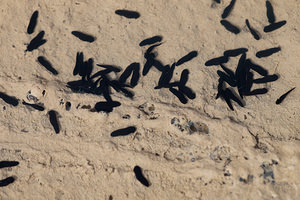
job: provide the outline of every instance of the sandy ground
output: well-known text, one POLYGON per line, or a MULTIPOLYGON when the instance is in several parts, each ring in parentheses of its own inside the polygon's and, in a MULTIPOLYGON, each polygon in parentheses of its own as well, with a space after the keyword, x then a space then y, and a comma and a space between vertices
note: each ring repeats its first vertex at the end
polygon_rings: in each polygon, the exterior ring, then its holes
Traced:
MULTIPOLYGON (((300 29, 299 18, 300 0, 272 1, 277 20, 288 20, 285 26, 271 33, 264 33, 263 28, 267 23, 265 0, 237 1, 232 13, 227 19, 241 28, 241 33, 235 36, 220 25, 221 14, 230 1, 224 0, 219 5, 210 0, 120 1, 102 0, 37 1, 0 0, 0 91, 28 102, 26 96, 29 91, 45 105, 45 111, 40 112, 20 104, 16 108, 0 100, 0 160, 13 160, 21 162, 18 166, 0 169, 0 180, 9 176, 18 177, 15 182, 0 189, 0 200, 29 199, 100 199, 174 199, 300 199, 300 99, 300 91, 298 87, 279 105, 274 104, 277 98, 291 88, 300 85, 300 29), (179 80, 182 69, 191 71, 187 85, 195 91, 197 97, 184 105, 167 89, 155 90, 160 74, 156 69, 151 69, 148 75, 141 78, 134 90, 135 96, 132 100, 114 91, 111 98, 123 104, 110 114, 93 112, 81 108, 82 105, 94 105, 105 98, 96 95, 75 93, 66 87, 67 82, 80 79, 72 75, 77 52, 84 52, 85 59, 93 58, 95 63, 110 64, 125 67, 134 62, 145 64, 144 53, 147 48, 138 46, 141 40, 156 35, 162 35, 164 43, 156 49, 159 59, 165 64, 170 64, 192 51, 198 51, 198 57, 176 68, 173 80, 179 80), (261 85, 269 89, 268 94, 245 97, 246 106, 242 108, 233 102, 235 111, 231 111, 223 100, 216 99, 218 79, 217 66, 205 67, 204 62, 220 55, 226 50, 240 47, 248 48, 247 56, 273 74, 281 75, 277 81, 261 85), (41 30, 45 31, 46 43, 35 51, 23 53, 27 44, 41 30), (48 111, 53 109, 59 113, 61 132, 56 135, 49 121, 48 111), (45 56, 60 73, 55 77, 36 62, 38 56, 45 56), (81 30, 93 35, 98 39, 92 43, 82 42, 70 33, 74 30, 81 30), (202 132, 189 133, 185 128, 189 121, 201 123, 209 128, 209 134, 202 132), (110 137, 111 131, 135 125, 138 130, 133 134, 122 137, 110 137), (137 10, 142 16, 138 19, 128 19, 114 14, 117 9, 137 10), (39 11, 38 23, 33 35, 28 35, 26 31, 30 17, 35 10, 39 11), (283 50, 269 57, 259 59, 254 56, 257 51, 278 46, 283 50), (135 177, 133 167, 140 166, 151 187, 145 187, 135 177), (260 32, 261 40, 257 41, 250 34, 245 24, 245 19, 249 19, 252 26, 260 32), (71 101, 71 110, 67 112, 63 103, 71 101)), ((230 59, 229 67, 234 70, 239 57, 230 59)))

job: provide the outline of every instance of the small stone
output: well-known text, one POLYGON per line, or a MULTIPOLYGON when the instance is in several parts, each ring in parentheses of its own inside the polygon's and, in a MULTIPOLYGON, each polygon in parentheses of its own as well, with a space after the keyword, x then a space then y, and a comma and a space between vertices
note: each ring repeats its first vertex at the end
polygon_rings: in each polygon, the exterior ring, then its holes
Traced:
POLYGON ((66 110, 69 111, 71 108, 71 104, 68 100, 65 105, 66 110))
POLYGON ((130 119, 131 116, 129 114, 127 114, 121 117, 124 119, 130 119))
POLYGON ((209 130, 207 125, 201 122, 195 122, 189 121, 187 127, 186 125, 187 130, 188 128, 189 134, 192 134, 196 132, 204 133, 209 134, 209 130))

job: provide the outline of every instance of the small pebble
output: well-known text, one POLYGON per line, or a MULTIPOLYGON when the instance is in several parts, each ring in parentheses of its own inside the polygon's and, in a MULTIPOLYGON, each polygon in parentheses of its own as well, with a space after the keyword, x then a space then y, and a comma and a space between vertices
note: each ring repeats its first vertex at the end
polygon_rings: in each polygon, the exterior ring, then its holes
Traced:
POLYGON ((65 107, 68 112, 71 108, 71 104, 68 100, 68 102, 66 102, 65 107))

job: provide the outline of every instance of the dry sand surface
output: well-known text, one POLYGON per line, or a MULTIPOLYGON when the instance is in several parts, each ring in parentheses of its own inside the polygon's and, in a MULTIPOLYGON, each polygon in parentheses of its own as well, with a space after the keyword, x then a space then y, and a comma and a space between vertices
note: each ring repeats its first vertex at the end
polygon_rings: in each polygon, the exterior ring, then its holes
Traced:
MULTIPOLYGON (((0 99, 0 160, 19 161, 19 166, 0 169, 0 180, 13 175, 16 181, 5 187, 0 187, 0 200, 85 199, 113 200, 170 199, 174 200, 193 199, 300 199, 300 87, 300 33, 300 0, 271 0, 277 20, 286 20, 287 24, 274 32, 264 33, 263 29, 268 23, 265 0, 238 0, 227 20, 240 27, 241 32, 236 35, 228 31, 220 24, 221 14, 230 1, 222 0, 219 5, 211 0, 166 0, 162 1, 146 0, 126 0, 122 1, 102 0, 54 0, 50 1, 0 0, 0 92, 19 98, 19 105, 15 107, 0 99), (133 62, 141 63, 141 71, 146 61, 143 55, 149 46, 140 47, 139 43, 144 39, 157 35, 163 36, 163 44, 155 48, 156 58, 167 66, 192 51, 198 51, 198 56, 188 62, 176 67, 172 81, 179 81, 182 70, 189 69, 189 79, 186 85, 196 93, 196 98, 183 105, 167 88, 156 89, 161 72, 153 67, 146 76, 141 76, 137 86, 130 90, 136 95, 131 99, 112 89, 111 99, 122 104, 111 112, 92 112, 88 109, 82 109, 83 105, 94 107, 97 102, 104 101, 103 96, 75 92, 67 87, 67 82, 81 79, 79 75, 73 76, 77 52, 83 52, 85 60, 94 59, 94 74, 100 69, 96 64, 111 64, 125 68, 133 62), (205 62, 212 58, 222 56, 224 51, 241 47, 248 48, 247 57, 273 74, 281 75, 277 81, 253 85, 253 89, 265 87, 269 90, 265 95, 244 96, 245 108, 233 102, 234 111, 231 111, 224 100, 215 98, 218 90, 218 70, 223 70, 218 66, 205 67, 205 62), (45 31, 46 43, 35 50, 24 53, 26 46, 41 30, 45 31), (22 100, 32 104, 27 98, 29 90, 45 107, 45 111, 38 111, 22 104, 22 100), (59 73, 56 77, 37 62, 37 56, 45 56, 59 73), (92 43, 84 42, 70 34, 75 30, 86 32, 98 38, 92 43), (130 19, 114 14, 117 9, 137 10, 141 16, 137 19, 130 19), (30 17, 35 10, 39 11, 38 22, 34 33, 30 35, 26 33, 30 17), (111 137, 111 131, 135 125, 136 131, 128 136, 111 137), (57 135, 49 120, 49 110, 57 111, 61 129, 57 135), (282 51, 265 58, 256 58, 257 51, 280 46, 282 51), (133 169, 137 164, 150 184, 147 188, 137 180, 133 169), (249 19, 251 26, 261 34, 261 40, 254 40, 245 24, 245 19, 249 19), (276 105, 274 101, 293 87, 297 87, 281 104, 276 105), (191 121, 202 128, 190 134, 191 121), (71 101, 71 109, 67 111, 64 104, 71 101)), ((240 56, 232 57, 225 66, 235 71, 240 56)), ((113 78, 118 78, 122 72, 109 74, 113 78)), ((253 78, 261 78, 256 71, 253 78)))

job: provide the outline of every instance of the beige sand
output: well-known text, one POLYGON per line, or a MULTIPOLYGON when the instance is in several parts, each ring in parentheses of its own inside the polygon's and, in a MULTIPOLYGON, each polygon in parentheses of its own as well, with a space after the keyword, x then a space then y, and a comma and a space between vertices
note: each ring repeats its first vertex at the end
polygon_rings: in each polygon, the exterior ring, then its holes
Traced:
MULTIPOLYGON (((287 20, 287 26, 266 35, 262 30, 267 23, 265 1, 256 0, 238 1, 228 19, 243 30, 237 36, 225 30, 220 24, 222 11, 229 2, 225 0, 220 4, 215 4, 210 0, 120 1, 102 0, 38 1, 0 0, 0 91, 24 100, 29 89, 45 106, 47 110, 40 112, 21 105, 13 107, 0 100, 0 160, 15 160, 21 163, 16 167, 0 169, 0 179, 13 175, 18 177, 14 184, 0 188, 0 200, 37 199, 117 199, 173 199, 300 199, 300 100, 300 89, 296 88, 281 105, 274 104, 277 98, 291 88, 300 85, 300 28, 299 19, 300 0, 272 0, 277 20, 287 20), (157 48, 158 58, 165 64, 170 64, 191 51, 198 50, 199 56, 177 68, 173 80, 178 80, 183 69, 189 69, 191 73, 187 85, 196 92, 197 98, 184 105, 166 89, 154 90, 161 73, 154 69, 141 79, 134 91, 136 96, 131 100, 116 92, 112 94, 113 100, 120 101, 122 105, 109 114, 90 112, 85 109, 75 109, 78 104, 92 106, 104 97, 87 94, 76 94, 66 87, 66 82, 79 79, 72 75, 77 51, 83 51, 85 59, 93 58, 95 63, 112 64, 125 67, 133 62, 146 63, 143 54, 147 48, 138 45, 141 40, 156 35, 163 35, 164 44, 157 48), (230 111, 224 101, 215 98, 217 91, 217 66, 205 67, 204 63, 210 58, 221 56, 224 50, 241 47, 249 48, 247 56, 273 73, 281 74, 278 81, 261 85, 270 89, 266 95, 245 97, 246 105, 243 109, 234 103, 235 111, 230 111), (45 30, 46 44, 31 52, 24 53, 27 44, 40 30, 45 30), (188 121, 206 124, 210 134, 200 132, 192 134, 178 129, 185 127, 188 121), (62 130, 56 135, 46 113, 52 108, 59 113, 62 130), (109 134, 114 130, 136 124, 137 132, 129 136, 112 138, 109 134), (36 60, 41 55, 45 56, 60 73, 55 77, 39 65, 36 60), (138 10, 142 16, 136 20, 132 20, 113 14, 116 9, 138 10), (82 42, 70 33, 74 30, 81 30, 96 36, 97 40, 93 43, 82 42), (257 51, 281 45, 282 51, 270 57, 259 59, 254 56, 257 51), (34 34, 28 35, 26 31, 30 17, 34 10, 39 10, 38 24, 34 34), (136 179, 133 170, 135 165, 140 165, 151 186, 146 188, 136 179), (245 26, 246 17, 261 34, 261 40, 255 41, 245 26), (61 99, 73 103, 69 112, 60 103, 61 99), (173 118, 179 119, 177 126, 170 123, 173 118), (146 111, 154 104, 153 114, 146 111), (145 112, 138 108, 145 103, 145 112), (127 113, 131 119, 122 119, 127 113), (270 176, 273 171, 274 179, 270 176)), ((234 69, 239 58, 232 58, 228 67, 234 69)))

